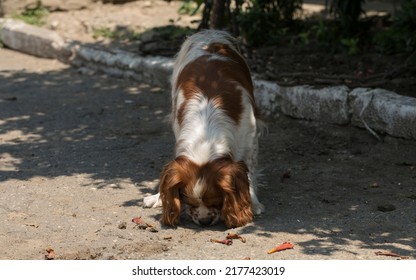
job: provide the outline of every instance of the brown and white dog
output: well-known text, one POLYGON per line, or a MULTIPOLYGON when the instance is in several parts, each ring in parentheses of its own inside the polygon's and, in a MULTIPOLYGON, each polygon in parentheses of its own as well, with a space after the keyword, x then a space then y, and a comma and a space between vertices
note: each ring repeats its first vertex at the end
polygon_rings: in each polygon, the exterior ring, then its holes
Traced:
POLYGON ((173 128, 176 140, 175 158, 165 166, 161 174, 159 194, 144 198, 144 207, 163 206, 162 223, 168 225, 178 225, 182 204, 186 204, 186 212, 196 224, 203 226, 214 225, 222 218, 228 228, 242 226, 252 221, 254 215, 262 213, 265 207, 257 200, 255 171, 257 160, 259 128, 262 124, 253 96, 253 86, 249 69, 243 57, 239 54, 236 42, 227 32, 208 30, 191 35, 183 44, 177 56, 172 77, 172 108, 173 128))

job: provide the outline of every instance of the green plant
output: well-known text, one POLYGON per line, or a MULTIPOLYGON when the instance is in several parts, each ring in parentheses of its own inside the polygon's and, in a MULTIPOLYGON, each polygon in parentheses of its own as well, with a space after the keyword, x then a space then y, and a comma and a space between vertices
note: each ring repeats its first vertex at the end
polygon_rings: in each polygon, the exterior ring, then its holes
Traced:
POLYGON ((104 38, 113 39, 117 38, 117 36, 115 32, 109 28, 108 27, 96 28, 93 27, 92 30, 94 40, 95 39, 97 39, 101 37, 104 38))
POLYGON ((308 31, 302 32, 298 34, 298 36, 300 39, 301 43, 305 45, 309 45, 311 42, 311 34, 309 30, 308 31))
POLYGON ((394 17, 391 27, 386 29, 379 32, 374 35, 373 41, 379 51, 383 53, 409 52, 416 49, 416 1, 412 0, 404 0, 401 4, 401 6, 394 17))
POLYGON ((315 37, 318 39, 323 39, 326 35, 327 37, 328 31, 328 27, 326 23, 322 20, 319 21, 319 22, 311 27, 311 31, 313 32, 315 37))
POLYGON ((276 8, 272 5, 265 5, 265 0, 255 1, 257 0, 252 0, 247 3, 247 6, 246 10, 241 12, 238 20, 240 27, 240 34, 245 38, 246 42, 255 45, 257 45, 267 40, 267 38, 270 38, 272 31, 278 29, 279 17, 276 8))
POLYGON ((204 2, 204 0, 184 0, 181 6, 178 11, 180 15, 181 14, 187 14, 192 16, 196 14, 197 13, 204 2))
POLYGON ((43 8, 42 4, 40 0, 36 2, 36 6, 33 8, 26 8, 23 12, 19 14, 15 14, 11 17, 21 20, 28 24, 34 25, 37 26, 41 26, 45 24, 45 18, 49 13, 49 12, 44 6, 43 8))
POLYGON ((416 30, 416 1, 412 0, 404 0, 401 4, 401 8, 397 11, 395 16, 394 19, 393 26, 394 28, 399 30, 414 31, 416 30))
POLYGON ((112 40, 129 40, 134 39, 135 35, 136 34, 132 31, 125 28, 119 28, 111 29, 107 27, 96 28, 92 27, 93 39, 104 38, 112 40))
POLYGON ((345 47, 347 48, 347 53, 350 55, 354 55, 358 53, 359 51, 359 45, 358 47, 359 39, 357 38, 342 38, 341 40, 341 44, 345 47))
POLYGON ((339 37, 339 33, 335 25, 334 25, 322 20, 319 21, 319 22, 310 26, 305 24, 304 31, 299 33, 298 36, 302 44, 307 45, 313 44, 318 46, 322 48, 331 49, 336 48, 340 41, 339 37))
POLYGON ((282 0, 247 0, 245 9, 240 11, 237 21, 240 28, 240 33, 248 44, 257 45, 275 40, 288 32, 288 28, 287 27, 291 25, 293 21, 294 13, 300 8, 303 1, 299 0, 292 1, 282 0))

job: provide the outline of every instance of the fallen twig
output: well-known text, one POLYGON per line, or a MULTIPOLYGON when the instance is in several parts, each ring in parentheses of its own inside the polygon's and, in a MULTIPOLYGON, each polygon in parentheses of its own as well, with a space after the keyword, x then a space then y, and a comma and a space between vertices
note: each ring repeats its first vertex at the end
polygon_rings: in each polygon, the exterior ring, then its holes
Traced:
POLYGON ((228 233, 226 237, 226 239, 238 239, 242 241, 244 243, 246 243, 246 239, 243 237, 237 234, 233 233, 228 233))
POLYGON ((233 241, 231 239, 219 240, 214 239, 210 239, 211 242, 216 243, 227 245, 227 246, 232 245, 233 241))
POLYGON ((402 259, 409 259, 409 257, 407 256, 405 256, 394 253, 388 251, 382 252, 383 251, 378 251, 374 253, 379 256, 387 256, 394 257, 402 259))

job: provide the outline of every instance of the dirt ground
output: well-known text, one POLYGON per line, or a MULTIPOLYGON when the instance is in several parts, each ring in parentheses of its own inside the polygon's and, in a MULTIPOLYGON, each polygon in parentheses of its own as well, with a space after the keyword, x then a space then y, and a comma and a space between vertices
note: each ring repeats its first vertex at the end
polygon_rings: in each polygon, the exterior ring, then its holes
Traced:
POLYGON ((396 253, 413 260, 416 256, 416 142, 384 136, 380 143, 366 131, 348 126, 342 127, 281 117, 267 120, 270 132, 261 139, 259 160, 263 175, 260 179, 259 198, 266 208, 266 213, 257 217, 253 223, 243 227, 229 230, 223 224, 201 229, 185 217, 177 229, 159 225, 161 209, 145 209, 141 207, 143 197, 156 192, 159 174, 164 164, 172 157, 174 138, 166 117, 170 110, 169 90, 101 75, 86 76, 56 61, 37 58, 0 48, 0 221, 0 259, 44 259, 48 249, 53 249, 55 254, 48 256, 55 259, 245 259, 394 259, 398 257, 376 256, 377 251, 396 253), (246 237, 246 243, 235 240, 231 246, 211 243, 210 239, 224 239, 228 232, 235 232, 246 237), (294 243, 294 249, 272 254, 265 253, 270 249, 286 241, 294 243), (154 227, 143 229, 131 221, 139 216, 154 227))
POLYGON ((268 120, 269 134, 261 139, 260 165, 263 169, 259 196, 267 210, 252 223, 244 227, 228 230, 221 224, 208 228, 199 228, 185 217, 178 228, 161 227, 159 221, 161 209, 145 209, 141 207, 143 196, 155 193, 160 169, 171 158, 174 143, 171 131, 166 119, 169 109, 169 90, 102 76, 86 76, 56 61, 36 58, 0 48, 0 145, 0 220, 0 259, 43 259, 48 248, 54 249, 57 259, 241 259, 248 257, 255 259, 387 259, 392 257, 375 256, 376 251, 389 251, 412 258, 416 258, 416 161, 416 143, 388 137, 381 144, 364 130, 288 119, 282 116, 276 120, 268 120), (239 233, 247 239, 246 244, 236 240, 232 246, 211 243, 210 238, 221 239, 230 231, 239 233), (266 250, 287 240, 295 244, 295 249, 269 255, 266 250), (157 230, 141 229, 132 222, 132 218, 140 216, 157 230), (290 171, 290 176, 282 177, 290 171))

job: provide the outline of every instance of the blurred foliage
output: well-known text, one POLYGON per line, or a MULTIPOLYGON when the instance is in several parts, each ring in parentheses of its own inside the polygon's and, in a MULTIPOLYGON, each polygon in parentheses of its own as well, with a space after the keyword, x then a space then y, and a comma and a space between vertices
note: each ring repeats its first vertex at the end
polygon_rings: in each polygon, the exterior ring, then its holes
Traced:
POLYGON ((373 41, 379 51, 383 53, 409 52, 416 49, 416 0, 404 0, 401 4, 400 8, 393 19, 391 26, 379 32, 375 33, 373 41))
MULTIPOLYGON (((238 36, 248 45, 255 46, 284 43, 297 44, 312 49, 318 49, 331 52, 343 52, 353 55, 358 53, 363 49, 367 50, 371 49, 383 53, 410 52, 416 50, 416 0, 400 0, 400 5, 393 18, 389 17, 380 24, 380 19, 368 17, 364 17, 363 6, 366 0, 326 0, 326 13, 314 18, 301 18, 296 15, 302 13, 303 0, 184 0, 178 13, 194 15, 200 13, 202 18, 198 29, 213 28, 225 29, 238 36)), ((174 40, 186 37, 195 31, 191 29, 178 27, 174 24, 154 29, 140 34, 122 27, 114 29, 104 28, 93 28, 93 37, 98 38, 107 38, 111 40, 137 40, 156 32, 159 38, 166 40, 174 40)), ((45 24, 45 18, 49 13, 39 0, 33 8, 27 8, 22 12, 13 16, 29 24, 40 26, 45 24)))
POLYGON ((329 10, 330 14, 334 15, 336 19, 340 20, 341 27, 340 31, 343 36, 352 36, 358 33, 359 27, 359 18, 364 12, 362 7, 365 1, 366 0, 329 0, 329 3, 327 0, 327 6, 329 6, 329 10))
POLYGON ((138 39, 140 35, 135 31, 125 26, 116 26, 112 28, 106 27, 92 27, 92 35, 94 39, 98 39, 102 38, 107 39, 114 41, 134 41, 138 39))
POLYGON ((318 18, 301 18, 295 16, 302 11, 303 0, 185 0, 180 10, 181 13, 194 14, 201 11, 202 17, 199 29, 214 28, 226 29, 235 35, 241 37, 246 44, 253 46, 272 44, 287 42, 290 36, 289 43, 299 43, 307 47, 314 47, 332 52, 345 52, 351 55, 357 54, 363 49, 375 49, 380 52, 389 53, 415 50, 416 45, 416 0, 401 0, 399 8, 393 18, 389 18, 387 25, 378 26, 377 18, 366 17, 363 8, 366 0, 329 0, 325 1, 326 6, 325 13, 318 18), (213 16, 218 23, 212 24, 213 16), (220 16, 213 14, 221 12, 220 16))
POLYGON ((293 25, 293 20, 295 12, 301 9, 302 0, 289 1, 285 0, 247 0, 246 2, 247 6, 245 10, 241 11, 237 20, 240 27, 240 33, 248 44, 257 45, 274 41, 279 37, 286 34, 289 26, 293 25))
POLYGON ((96 39, 101 38, 105 38, 115 40, 119 40, 121 36, 115 31, 107 27, 102 27, 100 28, 92 28, 93 38, 96 39))
POLYGON ((188 14, 192 16, 196 14, 199 10, 202 5, 204 4, 204 0, 184 0, 178 12, 182 15, 183 14, 188 14))
POLYGON ((227 29, 236 35, 241 34, 247 43, 252 45, 256 45, 273 41, 274 38, 286 30, 293 22, 295 13, 301 9, 303 0, 204 0, 185 0, 178 12, 182 14, 189 14, 194 15, 202 8, 202 19, 198 29, 216 28, 221 29, 227 29))
POLYGON ((22 12, 18 14, 14 14, 12 17, 15 19, 18 19, 24 21, 25 23, 37 26, 41 26, 45 24, 45 18, 49 13, 49 11, 43 6, 41 1, 39 0, 33 8, 27 8, 22 12))
POLYGON ((359 39, 357 38, 342 38, 341 40, 341 44, 347 49, 347 53, 350 55, 354 55, 358 53, 359 51, 359 39))

